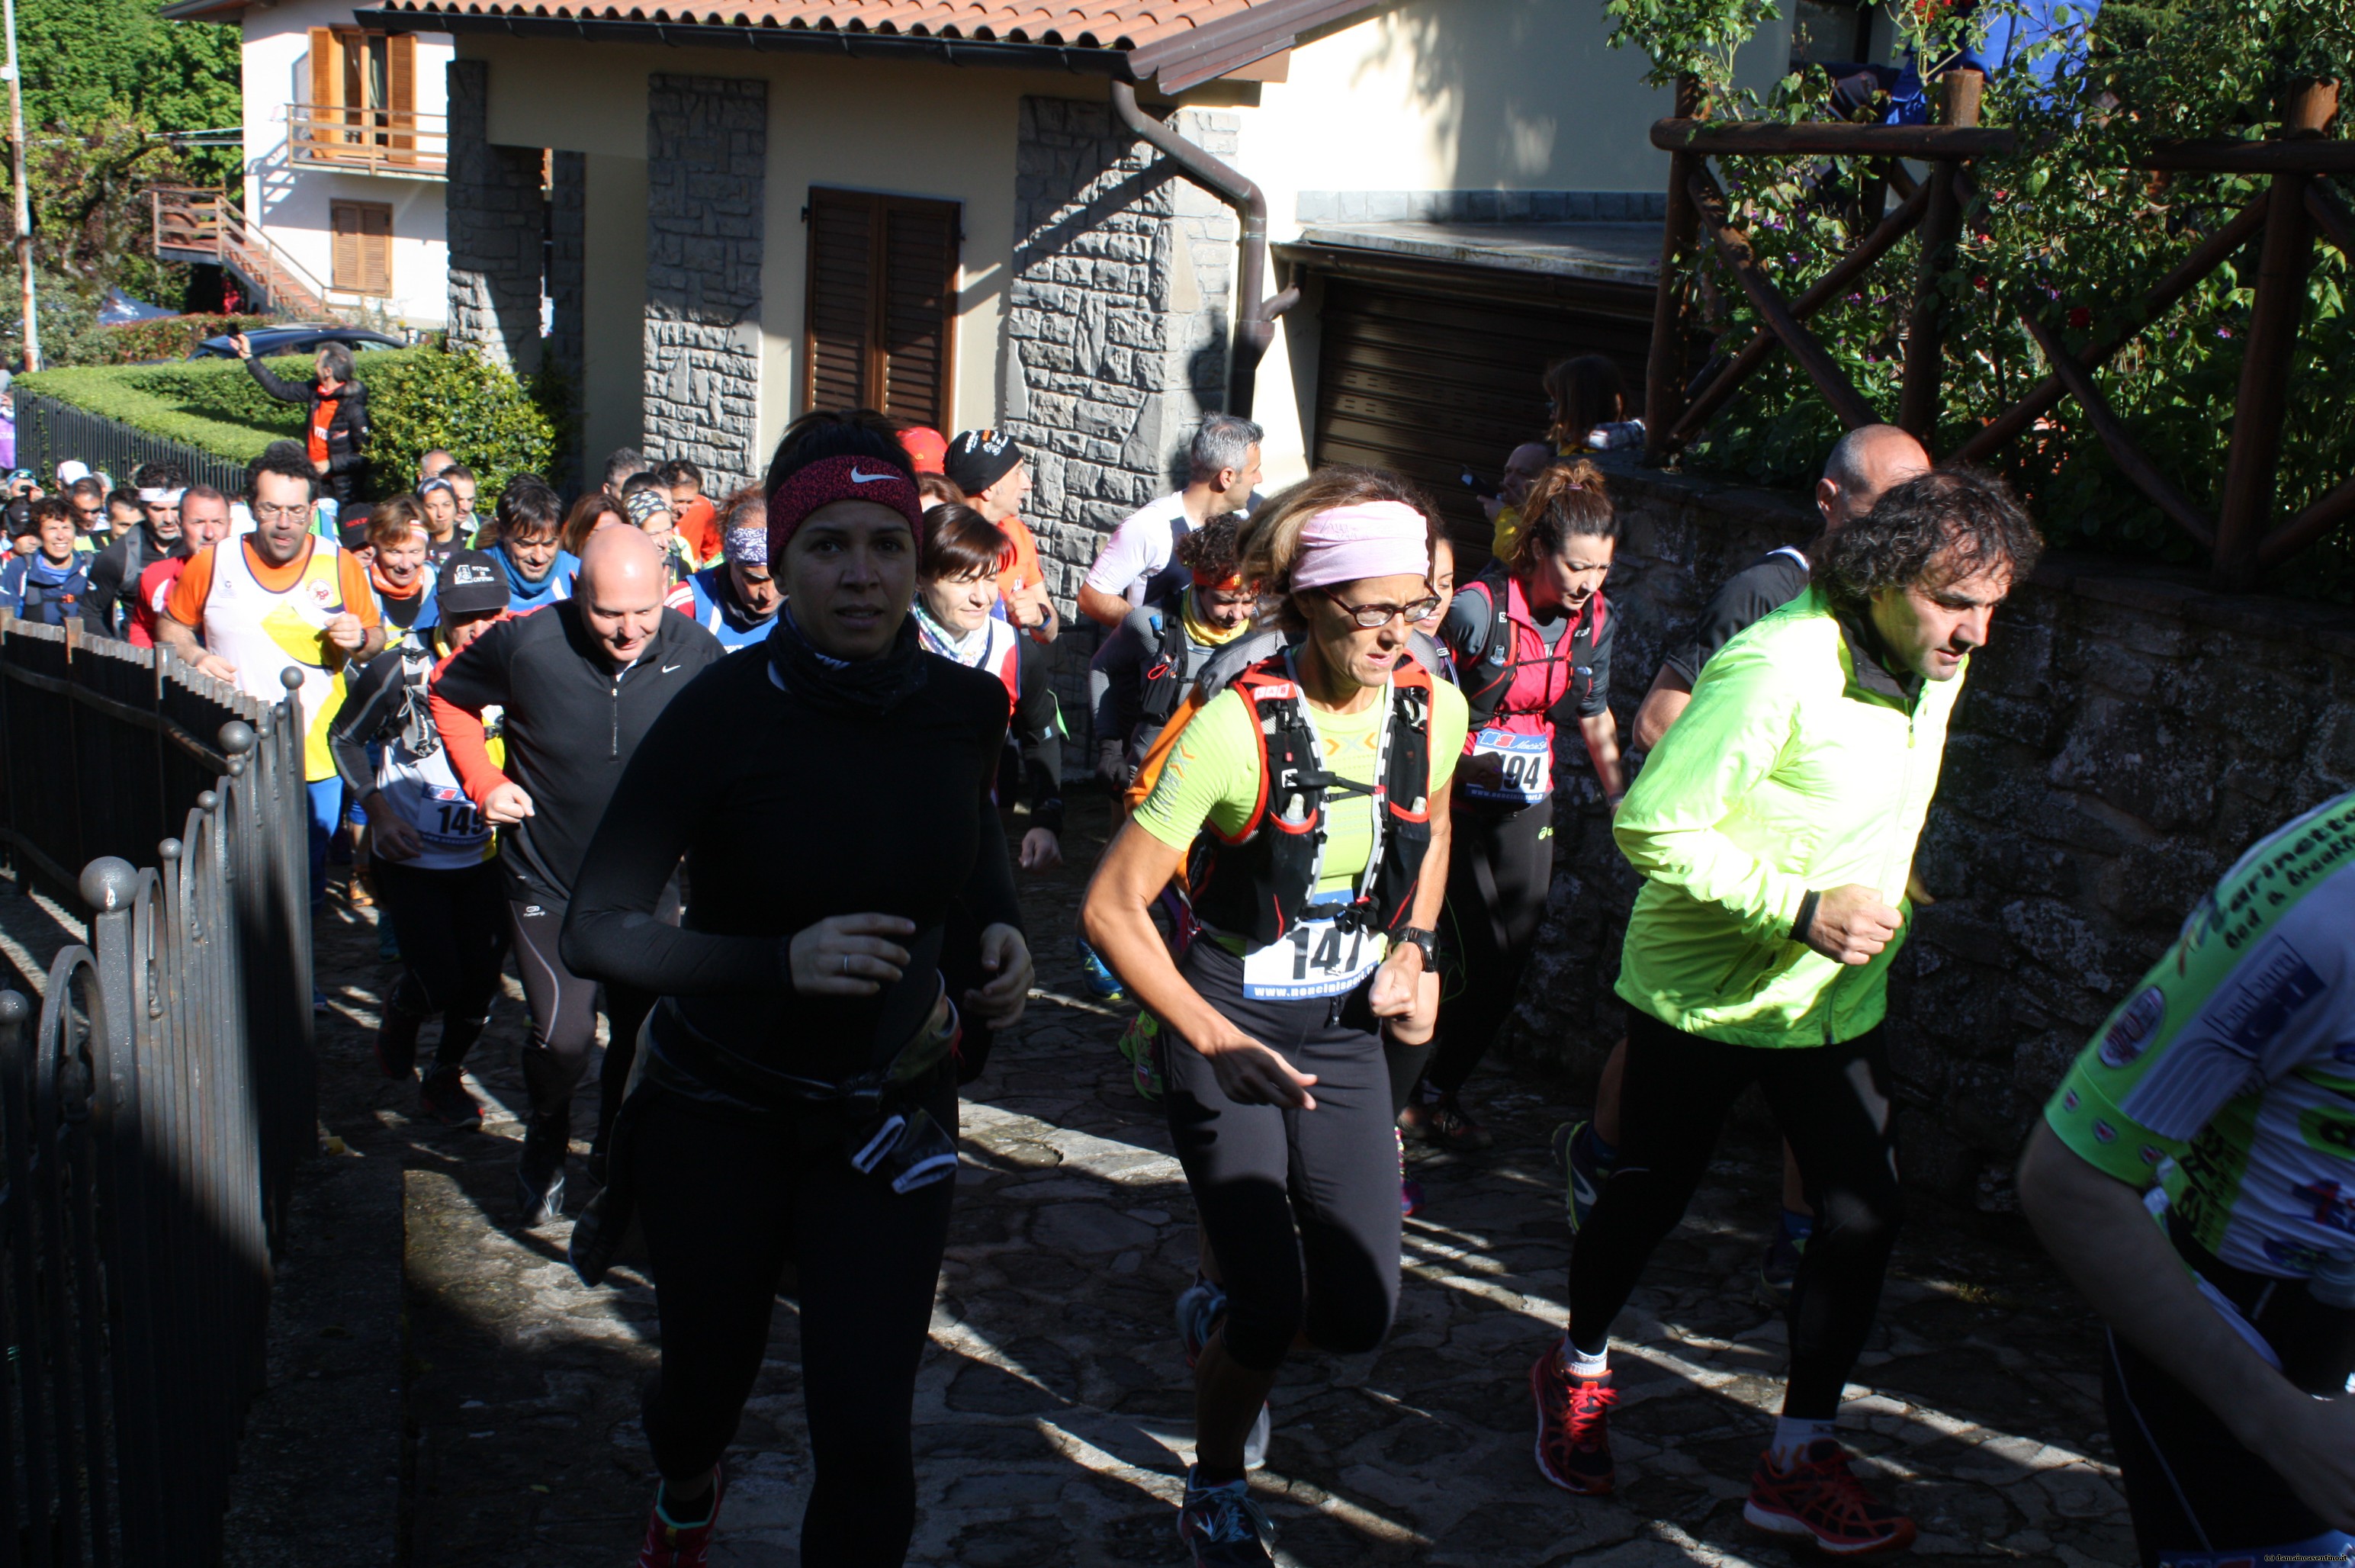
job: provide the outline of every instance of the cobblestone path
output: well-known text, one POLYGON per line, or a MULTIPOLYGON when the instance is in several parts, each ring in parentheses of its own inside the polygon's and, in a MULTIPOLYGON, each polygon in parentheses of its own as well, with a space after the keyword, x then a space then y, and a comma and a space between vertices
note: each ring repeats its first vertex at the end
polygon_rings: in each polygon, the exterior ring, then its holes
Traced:
MULTIPOLYGON (((1258 1492, 1281 1528, 1280 1560, 1306 1568, 1376 1563, 1636 1565, 1798 1562, 1740 1522, 1741 1499, 1777 1399, 1785 1329, 1752 1285, 1777 1187, 1772 1147, 1737 1136, 1631 1307, 1614 1358, 1626 1395, 1614 1424, 1622 1496, 1606 1503, 1572 1499, 1541 1483, 1531 1462, 1528 1365, 1561 1330, 1568 1240, 1545 1136, 1572 1108, 1493 1071, 1474 1090, 1498 1146, 1482 1157, 1417 1156, 1428 1207, 1406 1226, 1406 1284, 1396 1329, 1373 1356, 1295 1359, 1274 1395, 1274 1439, 1258 1492)), ((1082 999, 1068 933, 1085 864, 1027 887, 1042 994, 966 1098, 958 1204, 915 1409, 922 1514, 911 1563, 967 1568, 1183 1562, 1172 1526, 1190 1433, 1190 1390, 1169 1308, 1195 1258, 1191 1209, 1156 1108, 1134 1096, 1113 1044, 1122 1016, 1082 999)), ((564 1228, 518 1229, 512 1193, 522 1008, 514 983, 474 1065, 481 1092, 501 1109, 478 1135, 410 1121, 414 1094, 372 1077, 366 1049, 382 980, 370 917, 337 904, 321 923, 321 973, 337 1010, 324 1029, 323 1119, 349 1152, 321 1162, 329 1177, 365 1168, 383 1179, 341 1184, 346 1203, 398 1194, 405 1314, 400 1450, 399 1464, 402 1563, 559 1568, 626 1563, 653 1483, 635 1413, 640 1381, 654 1363, 652 1292, 641 1280, 585 1291, 562 1263, 564 1228)), ((1910 1227, 1846 1417, 1852 1442, 1923 1525, 1922 1553, 1961 1563, 2126 1564, 2134 1560, 2097 1401, 2098 1331, 2019 1233, 1990 1233, 1929 1213, 1910 1227)), ((372 1337, 367 1307, 344 1301, 325 1328, 292 1308, 272 1360, 277 1386, 255 1414, 232 1563, 329 1564, 332 1553, 294 1549, 285 1514, 306 1491, 286 1470, 354 1475, 304 1403, 370 1374, 336 1360, 372 1337)), ((730 1459, 731 1484, 714 1564, 738 1568, 791 1565, 808 1468, 799 1410, 797 1317, 781 1298, 770 1358, 730 1459)), ((329 1205, 321 1178, 282 1286, 293 1296, 368 1273, 339 1240, 391 1233, 329 1205)), ((1067 848, 1101 838, 1102 806, 1087 803, 1067 848)))

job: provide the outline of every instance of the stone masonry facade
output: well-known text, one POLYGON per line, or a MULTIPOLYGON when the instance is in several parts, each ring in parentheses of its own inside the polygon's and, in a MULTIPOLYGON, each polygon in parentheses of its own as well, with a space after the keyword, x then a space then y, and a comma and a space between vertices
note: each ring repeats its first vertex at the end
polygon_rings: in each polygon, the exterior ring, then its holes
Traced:
MULTIPOLYGON (((1892 972, 1888 1045, 1898 1074, 1905 1174, 1954 1200, 1996 1211, 2014 1207, 2009 1175, 2024 1139, 2067 1063, 2168 944, 2192 906, 2256 837, 2355 784, 2355 613, 2292 601, 2210 593, 2183 574, 2137 563, 2056 555, 2011 596, 1967 677, 1916 867, 1935 903, 1922 910, 1892 972)), ((1620 621, 1613 704, 1624 735, 1668 638, 1685 631, 1719 583, 1772 547, 1810 539, 1817 516, 1801 499, 1614 465, 1610 485, 1625 530, 1606 592, 1620 621)), ((1557 870, 1547 918, 1505 1054, 1587 1079, 1624 1032, 1625 1009, 1610 991, 1636 880, 1611 841, 1607 818, 1582 757, 1556 775, 1580 784, 1559 802, 1557 870)))
POLYGON ((520 375, 535 373, 540 366, 541 262, 546 225, 541 149, 492 144, 487 138, 488 62, 458 59, 446 67, 448 154, 445 207, 448 240, 448 336, 453 347, 472 347, 520 375))
POLYGON ((759 416, 762 286, 768 85, 764 80, 655 73, 649 78, 646 299, 645 319, 644 445, 666 458, 687 457, 704 470, 707 493, 721 496, 756 478, 761 464, 753 450, 759 416))
MULTIPOLYGON (((1048 581, 1068 625, 1058 669, 1067 723, 1084 727, 1084 667, 1093 628, 1076 615, 1076 590, 1109 534, 1127 514, 1181 482, 1185 449, 1203 412, 1220 408, 1225 379, 1237 221, 1225 205, 1179 176, 1177 166, 1120 128, 1103 102, 1026 96, 1019 109, 1014 274, 1007 306, 1001 396, 1004 424, 1030 454, 1036 490, 1026 507, 1048 581)), ((1237 116, 1186 110, 1170 122, 1180 133, 1222 158, 1237 152, 1237 116)))

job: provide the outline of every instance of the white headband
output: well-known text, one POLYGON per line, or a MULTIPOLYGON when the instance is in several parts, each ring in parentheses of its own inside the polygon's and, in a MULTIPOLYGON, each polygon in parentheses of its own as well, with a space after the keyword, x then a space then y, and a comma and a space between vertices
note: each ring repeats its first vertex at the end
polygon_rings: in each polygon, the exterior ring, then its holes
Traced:
POLYGON ((137 492, 138 497, 143 504, 176 507, 181 503, 186 492, 185 487, 173 489, 156 488, 142 488, 137 492))

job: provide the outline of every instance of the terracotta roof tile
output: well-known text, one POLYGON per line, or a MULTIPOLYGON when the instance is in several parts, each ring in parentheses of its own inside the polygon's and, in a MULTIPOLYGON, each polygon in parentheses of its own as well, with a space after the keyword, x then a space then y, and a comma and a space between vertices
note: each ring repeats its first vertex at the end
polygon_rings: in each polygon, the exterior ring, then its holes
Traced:
POLYGON ((1272 0, 868 0, 856 4, 797 5, 777 0, 751 4, 723 0, 384 0, 384 9, 414 12, 787 28, 1132 51, 1177 41, 1201 27, 1272 5, 1272 0))

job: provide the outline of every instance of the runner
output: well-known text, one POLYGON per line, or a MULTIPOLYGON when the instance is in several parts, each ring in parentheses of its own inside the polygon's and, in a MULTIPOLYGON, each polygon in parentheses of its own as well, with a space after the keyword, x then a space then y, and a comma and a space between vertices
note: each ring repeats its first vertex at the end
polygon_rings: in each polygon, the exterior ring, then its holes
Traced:
POLYGON ((1451 956, 1429 1073, 1399 1120, 1406 1136, 1453 1147, 1487 1147, 1493 1137, 1464 1111, 1459 1093, 1512 1011, 1550 889, 1555 844, 1553 771, 1557 726, 1574 719, 1607 805, 1615 811, 1625 786, 1608 698, 1615 622, 1603 591, 1620 529, 1599 468, 1583 459, 1544 468, 1525 493, 1513 551, 1456 592, 1441 631, 1466 689, 1472 731, 1455 775, 1454 846, 1443 936, 1451 956))
POLYGON ((1161 601, 1186 589, 1188 575, 1174 555, 1177 543, 1213 518, 1231 513, 1249 513, 1262 473, 1262 426, 1237 416, 1217 413, 1206 415, 1188 448, 1188 482, 1182 489, 1151 502, 1121 523, 1101 550, 1077 597, 1082 613, 1107 628, 1118 628, 1135 608, 1161 601))
MULTIPOLYGON (((1631 749, 1649 752, 1683 711, 1700 669, 1715 653, 1753 624, 1805 592, 1810 570, 1808 552, 1788 546, 1777 549, 1729 579, 1701 613, 1689 639, 1670 646, 1634 721, 1631 749)), ((1866 517, 1888 488, 1931 470, 1928 454, 1913 436, 1895 427, 1876 424, 1849 432, 1830 451, 1814 496, 1824 528, 1813 549, 1843 526, 1866 517)), ((1573 1233, 1580 1228, 1617 1155, 1620 1094, 1626 1045, 1624 1040, 1615 1045, 1602 1072, 1593 1121, 1558 1127, 1552 1141, 1566 1176, 1566 1203, 1573 1233)), ((1760 1283, 1772 1296, 1785 1297, 1814 1224, 1797 1167, 1785 1148, 1781 1213, 1760 1267, 1760 1283)), ((1908 890, 1917 904, 1926 904, 1927 895, 1917 885, 1908 890)))
POLYGON ((1835 1434, 1842 1390, 1873 1322, 1887 1262, 1903 1217, 1882 1032, 1889 966, 1903 939, 1902 891, 1942 759, 1947 720, 1973 650, 1986 644, 1994 610, 2041 549, 2034 528, 1999 482, 1962 470, 1911 479, 1828 542, 1812 589, 1709 661, 1686 713, 1638 777, 1614 825, 1616 841, 1645 880, 1629 923, 1616 990, 1631 1010, 1620 1157, 1571 1254, 1569 1332, 1532 1363, 1540 1471, 1559 1488, 1595 1496, 1614 1488, 1606 1413, 1615 1398, 1607 1356, 1612 1325, 1701 1181, 1731 1104, 1753 1082, 1761 1088, 1797 1159, 1813 1208, 1832 1217, 1802 1256, 1787 1313, 1790 1377, 1774 1441, 1753 1472, 1746 1519, 1841 1555, 1897 1549, 1914 1539, 1913 1521, 1864 1493, 1835 1434))
POLYGON ((589 537, 602 528, 628 525, 628 514, 620 502, 604 490, 585 492, 575 501, 566 515, 559 532, 559 549, 576 557, 584 552, 589 537))
POLYGON ((88 589, 89 557, 76 549, 76 532, 69 507, 59 497, 48 496, 31 504, 31 518, 38 543, 34 553, 12 556, 0 570, 0 607, 31 622, 59 626, 80 616, 79 603, 88 589))
POLYGON ((698 572, 672 592, 666 603, 711 632, 724 648, 731 650, 765 639, 773 628, 783 597, 768 566, 766 524, 762 494, 750 487, 729 498, 723 517, 721 560, 698 572))
POLYGON ((1335 466, 1269 500, 1242 534, 1242 574, 1272 595, 1276 645, 1163 738, 1147 764, 1150 790, 1105 853, 1082 909, 1083 930, 1141 1001, 1167 1026, 1167 1109, 1173 1138, 1225 1285, 1200 1279, 1179 1299, 1181 1334, 1196 1364, 1196 1448, 1178 1527, 1198 1564, 1268 1564, 1263 1517, 1249 1499, 1245 1453, 1280 1367, 1297 1336, 1336 1354, 1370 1351, 1386 1335, 1397 1296, 1401 1235, 1391 1093, 1378 1023, 1436 1007, 1436 976, 1428 975, 1448 855, 1448 783, 1465 731, 1464 699, 1407 656, 1412 622, 1428 613, 1431 520, 1404 483, 1375 471, 1335 466), (1199 837, 1203 847, 1189 901, 1201 930, 1175 964, 1150 916, 1162 890, 1184 875, 1199 837), (1280 634, 1305 634, 1286 650, 1280 634))
POLYGON ((1241 518, 1229 513, 1187 532, 1176 546, 1176 559, 1189 581, 1129 613, 1100 646, 1090 666, 1090 694, 1099 750, 1096 772, 1106 784, 1123 791, 1134 781, 1138 765, 1177 709, 1182 696, 1212 656, 1248 633, 1257 597, 1240 577, 1237 542, 1241 518))
MULTIPOLYGON (((765 1360, 781 1268, 794 1264, 812 1469, 800 1562, 891 1565, 904 1561, 916 1516, 911 1411, 954 1196, 957 1015, 998 1029, 1017 1020, 1033 976, 992 788, 1006 730, 1007 693, 996 678, 924 655, 911 612, 924 524, 902 452, 879 416, 818 412, 788 428, 767 474, 770 552, 790 606, 766 644, 731 655, 682 693, 640 748, 586 857, 563 950, 582 971, 663 996, 648 1025, 645 1069, 616 1133, 613 1185, 597 1201, 598 1235, 634 1210, 643 1221, 660 1317, 662 1367, 645 1404, 644 1426, 663 1479, 647 1520, 642 1568, 705 1563, 720 1500, 720 1461, 765 1360), (685 928, 651 919, 666 879, 682 854, 695 893, 685 928), (992 978, 961 993, 941 977, 960 968, 992 978), (954 952, 962 906, 969 952, 954 952)), ((575 1229, 575 1263, 592 1282, 602 1271, 575 1229)))
POLYGON ((2355 1010, 2355 794, 2320 805, 2252 848, 2188 917, 2176 942, 2087 1046, 2046 1110, 2019 1173, 2022 1205, 2057 1261, 2109 1323, 2104 1400, 2145 1565, 2348 1562, 2355 1553, 2355 1402, 2340 1398, 2355 1368, 2355 1207, 2348 1174, 2355 1136, 2347 1022, 2355 1010))
MULTIPOLYGON (((146 567, 170 554, 182 535, 178 508, 188 481, 176 466, 153 462, 142 464, 133 475, 138 517, 119 520, 113 542, 96 555, 90 568, 89 587, 80 605, 85 629, 105 636, 122 636, 131 613, 128 604, 146 567)), ((110 510, 114 510, 122 491, 110 497, 110 510)))
MULTIPOLYGON (((370 825, 371 872, 378 899, 396 937, 403 974, 385 1003, 375 1043, 375 1061, 389 1079, 413 1081, 420 1032, 428 1017, 442 1015, 442 1034, 419 1094, 424 1113, 453 1126, 477 1124, 482 1109, 462 1083, 463 1059, 486 1026, 506 946, 507 906, 490 826, 463 792, 429 709, 428 684, 438 656, 432 638, 445 639, 449 653, 460 652, 506 612, 507 590, 498 565, 485 552, 461 551, 444 563, 433 593, 441 619, 429 634, 405 638, 369 663, 357 676, 330 732, 339 774, 363 805, 370 825)), ((423 556, 424 528, 398 522, 379 503, 371 530, 409 529, 403 553, 423 556)))
MULTIPOLYGON (((453 767, 475 807, 498 827, 509 926, 533 1022, 532 1039, 521 1054, 531 1112, 518 1167, 518 1185, 527 1224, 538 1225, 561 1215, 573 1097, 595 1039, 596 987, 560 962, 557 944, 581 858, 628 762, 665 707, 721 650, 707 632, 663 608, 663 563, 650 541, 635 529, 614 528, 591 539, 578 593, 540 612, 501 622, 444 664, 432 679, 431 708, 453 767), (493 766, 484 741, 483 712, 495 705, 504 709, 505 766, 493 766)), ((617 984, 604 997, 608 1033, 593 1160, 602 1155, 652 996, 617 984)), ((554 496, 544 501, 552 539, 554 496)), ((517 495, 513 485, 500 502, 504 513, 517 495)))
POLYGON ((197 551, 229 536, 232 529, 231 504, 226 496, 209 485, 190 485, 184 494, 180 508, 181 535, 169 555, 147 566, 139 576, 136 593, 123 601, 129 612, 123 636, 135 646, 155 646, 158 639, 158 621, 188 560, 197 551))
POLYGON ((455 485, 440 476, 424 480, 416 493, 416 501, 430 535, 428 564, 433 571, 467 544, 460 530, 461 507, 455 485))
POLYGON ((503 491, 496 508, 496 554, 510 589, 509 612, 520 615, 570 598, 581 560, 562 547, 559 536, 560 501, 552 489, 538 478, 525 474, 511 480, 503 491))
POLYGON ((1018 748, 1031 824, 1021 842, 1016 863, 1025 871, 1044 872, 1062 864, 1061 726, 1044 648, 990 613, 996 602, 996 571, 1011 543, 1004 532, 969 507, 941 507, 926 510, 916 599, 911 612, 925 651, 996 677, 1005 688, 1012 718, 1011 737, 1018 748))
POLYGON ((434 541, 417 501, 402 494, 377 503, 369 514, 365 537, 370 550, 369 576, 389 647, 425 646, 437 624, 436 574, 430 563, 434 541))
POLYGON ((998 576, 1002 603, 1007 618, 1042 643, 1051 643, 1059 633, 1059 615, 1046 590, 1035 539, 1018 514, 1021 504, 1033 486, 1027 457, 1012 436, 988 429, 962 432, 950 446, 944 461, 943 475, 964 492, 969 505, 1014 539, 1013 554, 998 576))

